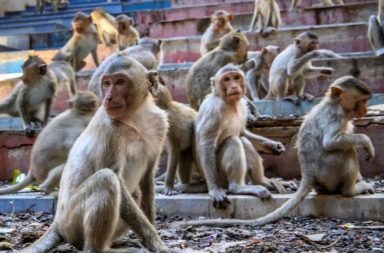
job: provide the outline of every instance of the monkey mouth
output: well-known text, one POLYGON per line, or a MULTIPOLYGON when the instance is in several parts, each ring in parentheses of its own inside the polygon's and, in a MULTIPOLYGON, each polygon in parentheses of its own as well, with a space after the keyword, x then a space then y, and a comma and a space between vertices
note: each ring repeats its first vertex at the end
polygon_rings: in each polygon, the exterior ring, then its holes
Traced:
POLYGON ((241 92, 233 92, 231 93, 230 93, 226 96, 229 97, 234 97, 241 96, 241 92))

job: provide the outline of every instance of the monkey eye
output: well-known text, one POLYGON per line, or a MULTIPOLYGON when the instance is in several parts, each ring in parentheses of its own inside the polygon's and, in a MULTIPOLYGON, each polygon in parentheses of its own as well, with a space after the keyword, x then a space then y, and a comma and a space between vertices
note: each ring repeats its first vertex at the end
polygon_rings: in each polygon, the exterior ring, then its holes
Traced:
POLYGON ((120 79, 117 80, 115 84, 118 85, 123 85, 125 82, 125 80, 120 78, 120 79))
POLYGON ((241 76, 239 75, 235 75, 234 77, 234 81, 235 80, 237 81, 241 79, 241 76))
POLYGON ((102 82, 102 86, 105 87, 106 87, 110 86, 110 82, 105 80, 102 82))
POLYGON ((223 81, 226 82, 230 81, 230 78, 228 77, 224 77, 223 81))

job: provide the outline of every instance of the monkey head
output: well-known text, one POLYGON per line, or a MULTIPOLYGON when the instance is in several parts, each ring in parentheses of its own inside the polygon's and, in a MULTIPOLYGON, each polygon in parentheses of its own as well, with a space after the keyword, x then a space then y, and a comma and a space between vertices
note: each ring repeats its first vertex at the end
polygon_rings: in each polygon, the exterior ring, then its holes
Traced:
POLYGON ((232 64, 229 64, 219 69, 214 78, 214 94, 221 97, 226 103, 233 104, 239 102, 241 98, 245 95, 246 91, 246 86, 245 81, 244 74, 240 67, 232 64))
POLYGON ((128 116, 139 108, 147 98, 149 90, 151 92, 157 91, 158 87, 158 83, 157 72, 155 71, 148 72, 142 64, 135 60, 120 53, 110 58, 105 70, 101 79, 101 88, 103 99, 103 106, 111 118, 118 119, 124 119, 124 117, 128 116))
POLYGON ((23 63, 22 67, 23 71, 22 80, 25 84, 31 84, 37 81, 38 80, 47 73, 47 65, 44 60, 37 56, 28 56, 28 59, 23 63))
POLYGON ((265 47, 264 46, 261 50, 261 53, 263 61, 262 70, 264 71, 268 71, 270 68, 272 63, 276 56, 280 53, 280 48, 277 46, 269 45, 265 47))
POLYGON ((81 91, 83 92, 78 92, 74 97, 69 100, 70 107, 74 108, 80 111, 81 112, 87 113, 91 112, 95 112, 99 105, 99 100, 98 98, 93 92, 89 91, 81 91))
POLYGON ((232 21, 234 18, 234 16, 226 11, 224 10, 218 10, 212 15, 211 16, 211 21, 214 27, 214 30, 219 31, 223 29, 227 26, 227 23, 232 21))
POLYGON ((337 102, 342 107, 344 111, 346 116, 350 119, 363 117, 367 112, 367 102, 372 97, 372 93, 367 84, 359 79, 352 76, 344 76, 334 81, 331 85, 327 95, 331 97, 332 100, 337 102))
POLYGON ((134 23, 133 19, 124 14, 120 14, 122 15, 117 16, 115 21, 116 27, 119 33, 120 34, 124 34, 129 28, 129 27, 134 25, 134 23))
POLYGON ((294 40, 295 40, 295 44, 296 46, 301 48, 301 50, 305 53, 318 49, 319 49, 319 42, 317 34, 310 32, 303 32, 296 36, 294 40))
POLYGON ((247 39, 246 35, 239 30, 228 33, 222 37, 219 44, 219 48, 226 51, 233 51, 244 54, 244 56, 246 56, 248 51, 249 43, 248 39, 247 39))
POLYGON ((89 16, 83 12, 77 12, 74 17, 72 21, 72 27, 75 32, 80 34, 84 33, 89 26, 92 25, 92 18, 93 17, 89 16))
POLYGON ((158 39, 154 39, 146 37, 147 38, 141 38, 138 43, 138 45, 139 45, 153 53, 156 56, 161 52, 162 40, 158 39))
POLYGON ((93 9, 93 10, 90 15, 92 19, 93 22, 97 22, 102 18, 106 17, 106 13, 104 9, 100 8, 97 8, 93 9))

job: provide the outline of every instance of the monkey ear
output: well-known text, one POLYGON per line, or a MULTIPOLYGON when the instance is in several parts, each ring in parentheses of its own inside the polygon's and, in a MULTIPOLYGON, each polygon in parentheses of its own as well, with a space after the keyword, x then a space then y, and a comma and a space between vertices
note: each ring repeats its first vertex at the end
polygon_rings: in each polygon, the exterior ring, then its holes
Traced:
POLYGON ((129 18, 129 22, 131 26, 134 26, 134 20, 131 18, 129 18))
POLYGON ((39 72, 41 75, 45 75, 47 72, 47 65, 45 64, 42 64, 38 65, 39 72))
POLYGON ((236 17, 232 14, 231 13, 228 17, 229 21, 232 22, 235 18, 236 17))
POLYGON ((153 97, 155 98, 159 96, 159 81, 158 72, 154 70, 150 70, 148 73, 149 86, 149 90, 153 97))
POLYGON ((265 47, 264 46, 261 50, 261 54, 264 55, 268 52, 268 49, 265 47))
POLYGON ((299 45, 300 43, 300 39, 295 38, 295 45, 299 45))
POLYGON ((237 29, 236 31, 237 33, 241 33, 241 29, 237 29))
POLYGON ((160 38, 157 43, 157 44, 159 48, 162 44, 163 42, 160 38))
POLYGON ((234 36, 233 39, 234 44, 237 45, 239 44, 240 40, 240 38, 236 36, 234 36))
POLYGON ((331 98, 334 99, 338 99, 343 92, 344 92, 346 91, 342 88, 338 86, 331 86, 330 89, 331 98))

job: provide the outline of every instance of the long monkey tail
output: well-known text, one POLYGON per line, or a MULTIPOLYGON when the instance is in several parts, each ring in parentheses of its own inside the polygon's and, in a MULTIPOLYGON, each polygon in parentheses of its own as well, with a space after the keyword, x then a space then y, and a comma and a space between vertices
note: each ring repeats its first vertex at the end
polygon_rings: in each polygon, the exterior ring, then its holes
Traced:
POLYGON ((300 204, 303 199, 308 195, 313 188, 307 183, 302 182, 298 190, 291 199, 285 202, 284 204, 274 211, 262 217, 255 219, 250 220, 230 219, 216 219, 198 220, 179 222, 175 222, 171 224, 170 223, 171 227, 198 226, 209 226, 228 227, 238 225, 244 225, 259 226, 274 222, 278 220, 291 211, 300 204))
POLYGON ((9 187, 0 189, 0 195, 2 195, 16 192, 24 188, 30 184, 34 181, 34 178, 32 174, 31 173, 27 173, 29 174, 20 182, 14 185, 10 186, 9 187))
POLYGON ((31 245, 28 247, 18 252, 22 253, 43 253, 47 252, 59 243, 62 239, 60 235, 53 225, 51 225, 51 226, 46 233, 31 245))

